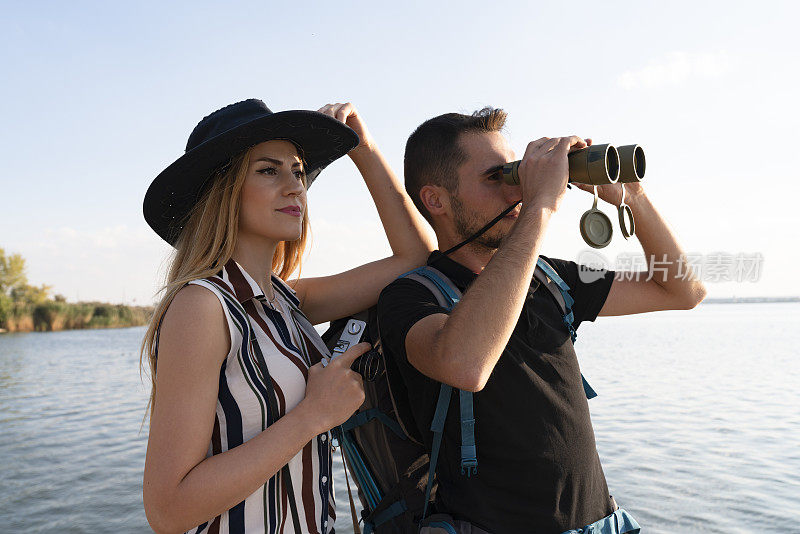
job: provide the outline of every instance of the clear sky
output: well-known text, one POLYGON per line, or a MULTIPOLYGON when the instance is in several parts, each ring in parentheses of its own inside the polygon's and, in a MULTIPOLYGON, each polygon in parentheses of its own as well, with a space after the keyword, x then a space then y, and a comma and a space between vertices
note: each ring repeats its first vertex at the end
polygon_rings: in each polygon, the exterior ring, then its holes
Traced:
MULTIPOLYGON (((794 2, 274 2, 74 2, 5 3, 0 21, 0 116, 0 247, 26 257, 30 282, 50 284, 70 300, 152 303, 169 250, 143 221, 141 204, 150 181, 182 153, 190 131, 203 116, 226 104, 256 96, 273 109, 316 109, 327 102, 352 101, 397 173, 401 173, 405 139, 425 119, 450 111, 470 112, 487 104, 509 111, 507 134, 519 156, 530 139, 575 133, 602 142, 643 144, 648 160, 645 187, 688 251, 704 255, 762 254, 759 282, 707 282, 710 297, 799 295, 800 172, 796 155, 800 69, 797 22, 800 11, 794 2)), ((314 240, 303 275, 327 274, 388 254, 376 212, 353 164, 346 157, 326 170, 308 194, 314 240)), ((588 249, 579 236, 578 219, 591 205, 591 195, 570 190, 547 234, 544 254, 577 260, 588 249)), ((641 251, 636 240, 624 241, 617 228, 612 244, 600 252, 610 260, 641 251)))

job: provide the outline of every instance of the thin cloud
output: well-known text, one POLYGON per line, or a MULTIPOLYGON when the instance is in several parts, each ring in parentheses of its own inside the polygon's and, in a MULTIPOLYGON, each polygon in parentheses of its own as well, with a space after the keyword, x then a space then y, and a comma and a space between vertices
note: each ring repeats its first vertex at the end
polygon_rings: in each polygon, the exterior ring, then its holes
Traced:
POLYGON ((727 53, 723 51, 693 53, 685 52, 672 52, 663 57, 652 60, 643 68, 625 71, 617 79, 617 86, 627 90, 632 90, 645 88, 650 89, 656 88, 681 86, 696 80, 708 80, 721 77, 731 69, 731 61, 727 53))
POLYGON ((44 235, 45 239, 44 244, 52 241, 67 242, 71 244, 80 243, 85 246, 100 249, 111 249, 122 248, 136 244, 146 244, 154 241, 145 228, 131 228, 126 225, 116 225, 84 231, 65 226, 45 230, 44 235))

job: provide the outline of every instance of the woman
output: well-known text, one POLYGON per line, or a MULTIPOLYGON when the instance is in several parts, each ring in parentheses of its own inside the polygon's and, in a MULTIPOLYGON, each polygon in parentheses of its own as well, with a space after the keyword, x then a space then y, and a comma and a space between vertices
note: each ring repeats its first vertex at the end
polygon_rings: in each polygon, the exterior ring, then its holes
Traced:
POLYGON ((144 340, 142 353, 148 355, 153 381, 150 430, 144 474, 143 500, 148 521, 156 532, 331 532, 333 525, 329 429, 345 421, 363 401, 363 385, 349 365, 370 346, 361 342, 323 369, 327 350, 311 325, 342 317, 375 304, 381 289, 400 274, 424 262, 430 249, 421 219, 371 139, 355 108, 349 104, 328 105, 317 111, 288 111, 273 113, 259 100, 248 100, 221 109, 204 118, 190 135, 186 154, 161 173, 150 186, 144 201, 145 218, 156 232, 176 248, 163 295, 144 340), (299 266, 308 233, 306 189, 325 166, 347 152, 363 176, 376 205, 394 255, 337 275, 284 282, 299 266))

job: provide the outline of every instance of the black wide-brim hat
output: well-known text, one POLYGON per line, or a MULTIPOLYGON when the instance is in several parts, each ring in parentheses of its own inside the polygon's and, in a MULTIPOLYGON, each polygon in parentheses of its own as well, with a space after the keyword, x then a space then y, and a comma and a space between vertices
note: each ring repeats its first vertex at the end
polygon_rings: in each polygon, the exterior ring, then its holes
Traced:
POLYGON ((158 235, 174 246, 185 223, 186 218, 217 171, 239 153, 261 142, 277 139, 289 140, 300 147, 305 162, 306 186, 310 185, 325 167, 358 145, 358 135, 350 128, 335 118, 315 111, 299 110, 273 112, 259 99, 248 99, 217 110, 200 121, 190 135, 184 155, 170 165, 153 180, 146 193, 143 206, 145 220, 158 235))

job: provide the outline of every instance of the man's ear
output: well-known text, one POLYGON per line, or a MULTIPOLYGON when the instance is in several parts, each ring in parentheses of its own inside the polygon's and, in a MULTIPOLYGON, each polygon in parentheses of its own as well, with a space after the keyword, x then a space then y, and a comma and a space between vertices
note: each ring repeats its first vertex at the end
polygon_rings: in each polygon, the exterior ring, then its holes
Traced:
POLYGON ((441 215, 445 214, 449 209, 449 194, 443 187, 430 184, 427 184, 422 187, 420 191, 420 198, 423 205, 432 216, 441 215))

